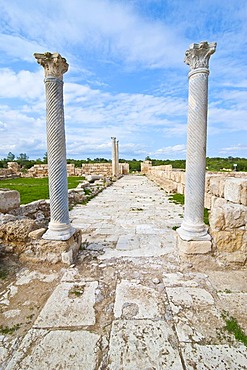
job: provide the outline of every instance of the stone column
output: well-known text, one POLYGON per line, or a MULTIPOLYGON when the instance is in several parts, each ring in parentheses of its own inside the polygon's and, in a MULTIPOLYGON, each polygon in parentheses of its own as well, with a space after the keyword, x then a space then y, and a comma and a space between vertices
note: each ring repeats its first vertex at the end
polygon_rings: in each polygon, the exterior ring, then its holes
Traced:
POLYGON ((117 174, 116 173, 116 137, 111 137, 112 141, 112 175, 114 178, 117 174))
MULTIPOLYGON (((216 43, 202 42, 198 44, 191 44, 185 55, 185 63, 190 66, 189 78, 188 119, 187 153, 186 164, 186 175, 184 220, 181 226, 177 231, 181 239, 185 241, 210 241, 211 238, 204 223, 204 203, 205 181, 206 153, 207 120, 208 100, 208 91, 209 59, 216 49, 216 43)), ((211 243, 209 243, 203 252, 198 244, 194 251, 190 248, 189 253, 205 253, 211 249, 211 243)))
POLYGON ((119 176, 119 141, 116 141, 116 176, 119 176))
POLYGON ((44 239, 55 240, 67 240, 73 235, 75 231, 70 224, 69 218, 68 201, 68 190, 67 171, 64 122, 63 91, 63 75, 68 69, 68 65, 65 58, 62 58, 60 54, 47 52, 43 54, 34 53, 34 55, 40 65, 44 67, 45 78, 44 80, 46 91, 46 118, 47 140, 48 165, 49 183, 50 207, 51 216, 48 230, 43 236, 44 239))

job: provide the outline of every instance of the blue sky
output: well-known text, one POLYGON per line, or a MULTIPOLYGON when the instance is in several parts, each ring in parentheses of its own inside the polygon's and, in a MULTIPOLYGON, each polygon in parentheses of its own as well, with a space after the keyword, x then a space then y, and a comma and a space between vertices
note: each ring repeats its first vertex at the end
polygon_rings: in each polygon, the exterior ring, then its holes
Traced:
POLYGON ((241 0, 82 0, 0 0, 0 158, 6 157, 9 151, 15 154, 26 153, 31 158, 43 157, 46 149, 44 72, 42 67, 36 63, 33 53, 58 52, 68 60, 69 70, 64 76, 64 99, 67 151, 67 158, 111 157, 111 135, 119 138, 120 158, 133 159, 143 159, 147 156, 163 159, 186 158, 188 82, 189 67, 183 62, 185 52, 190 44, 202 41, 217 42, 217 49, 210 59, 208 129, 207 156, 247 157, 247 0, 241 0))

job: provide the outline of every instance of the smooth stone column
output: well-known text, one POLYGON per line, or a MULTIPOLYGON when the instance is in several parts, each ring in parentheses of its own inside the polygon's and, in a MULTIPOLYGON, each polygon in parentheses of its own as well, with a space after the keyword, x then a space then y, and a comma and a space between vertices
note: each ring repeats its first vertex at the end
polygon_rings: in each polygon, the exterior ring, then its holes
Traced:
POLYGON ((115 177, 117 175, 116 170, 116 137, 111 137, 112 141, 112 176, 115 177))
POLYGON ((65 138, 64 117, 63 94, 63 75, 68 69, 68 65, 65 58, 62 58, 60 54, 56 53, 47 53, 43 54, 34 53, 34 55, 40 65, 44 67, 45 78, 44 80, 46 91, 46 117, 47 139, 48 166, 49 182, 50 208, 50 221, 47 232, 43 236, 44 239, 55 240, 67 240, 73 235, 75 231, 70 224, 69 218, 68 201, 68 187, 67 172, 66 153, 65 138))
POLYGON ((211 239, 204 221, 204 204, 205 182, 207 122, 208 100, 208 80, 209 70, 208 68, 210 56, 216 51, 216 43, 202 42, 198 44, 191 44, 185 55, 185 63, 190 66, 189 79, 188 135, 187 140, 186 174, 185 197, 185 203, 184 220, 181 226, 177 231, 181 239, 187 241, 206 241, 211 239))
POLYGON ((116 176, 119 176, 119 141, 116 141, 116 176))

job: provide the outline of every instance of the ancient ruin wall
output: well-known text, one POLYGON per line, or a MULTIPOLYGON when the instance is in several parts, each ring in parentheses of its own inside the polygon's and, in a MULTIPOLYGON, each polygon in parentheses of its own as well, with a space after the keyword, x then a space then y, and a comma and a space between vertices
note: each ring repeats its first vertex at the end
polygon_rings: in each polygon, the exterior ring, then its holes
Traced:
POLYGON ((1 168, 0 171, 0 179, 5 179, 12 178, 21 177, 20 166, 15 162, 8 162, 7 165, 9 167, 5 168, 1 168))
POLYGON ((111 176, 112 174, 112 164, 110 163, 91 163, 87 164, 82 164, 81 169, 81 173, 84 175, 90 175, 94 174, 96 175, 111 176))
MULTIPOLYGON (((0 169, 0 179, 13 178, 18 177, 22 177, 41 178, 48 177, 48 164, 36 164, 25 172, 20 172, 20 166, 15 162, 8 162, 8 169, 0 169)), ((85 163, 81 167, 77 167, 73 164, 67 164, 67 176, 77 176, 90 175, 94 174, 97 175, 108 176, 106 177, 112 176, 112 163, 85 163)), ((119 163, 119 173, 125 175, 129 174, 129 163, 119 163)))
MULTIPOLYGON (((207 172, 206 176, 205 191, 205 207, 210 210, 210 235, 212 236, 215 249, 221 254, 225 254, 225 258, 229 261, 244 263, 247 259, 247 173, 243 172, 235 172, 219 173, 207 172)), ((185 171, 172 169, 172 166, 158 166, 154 167, 150 164, 145 164, 143 173, 169 193, 179 193, 184 194, 185 186, 185 171)))

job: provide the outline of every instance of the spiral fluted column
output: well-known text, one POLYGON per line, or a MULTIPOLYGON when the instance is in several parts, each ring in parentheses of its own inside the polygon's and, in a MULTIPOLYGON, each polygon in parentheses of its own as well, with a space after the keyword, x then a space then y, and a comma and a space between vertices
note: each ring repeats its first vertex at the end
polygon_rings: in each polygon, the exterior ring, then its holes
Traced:
POLYGON ((112 175, 113 177, 117 176, 116 167, 117 160, 116 157, 116 137, 111 137, 112 141, 112 175))
POLYGON ((55 240, 67 240, 72 236, 75 231, 70 224, 69 218, 68 201, 68 189, 67 172, 66 153, 65 138, 64 117, 63 94, 63 75, 68 69, 68 65, 65 58, 62 58, 60 54, 56 53, 49 53, 41 54, 35 53, 34 55, 40 65, 44 67, 45 77, 44 81, 46 90, 46 118, 47 140, 48 165, 49 185, 50 207, 50 221, 47 232, 43 236, 44 239, 55 240))
POLYGON ((177 231, 181 239, 187 241, 203 241, 212 240, 204 223, 204 203, 205 181, 206 155, 207 122, 208 100, 208 91, 209 59, 216 49, 216 43, 202 42, 198 44, 191 44, 185 55, 185 63, 190 66, 189 79, 188 117, 187 153, 186 164, 185 206, 184 215, 184 220, 181 226, 177 231))
POLYGON ((119 141, 116 141, 116 176, 119 176, 119 141))

